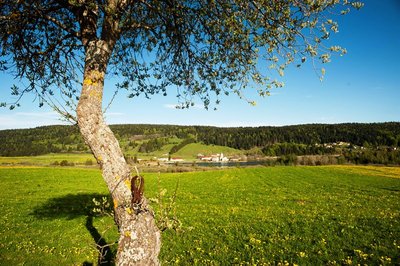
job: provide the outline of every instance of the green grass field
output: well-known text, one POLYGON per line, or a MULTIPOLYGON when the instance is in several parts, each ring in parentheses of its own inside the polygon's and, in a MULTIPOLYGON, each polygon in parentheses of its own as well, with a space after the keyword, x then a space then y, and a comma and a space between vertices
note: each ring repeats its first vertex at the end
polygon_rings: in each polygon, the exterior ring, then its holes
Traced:
POLYGON ((227 156, 232 155, 239 155, 243 154, 243 151, 224 146, 212 145, 207 145, 199 143, 192 143, 185 146, 180 150, 176 153, 172 155, 174 156, 181 157, 189 160, 192 159, 192 160, 197 158, 197 154, 202 153, 200 154, 208 155, 220 153, 222 153, 227 156))
MULTIPOLYGON (((173 174, 145 174, 147 196, 151 198, 157 197, 160 188, 168 190, 165 198, 170 197, 179 179, 179 186, 176 201, 176 215, 182 224, 178 231, 164 230, 161 258, 164 265, 355 265, 400 265, 400 168, 376 167, 329 166, 323 167, 286 167, 252 168, 173 174)), ((92 216, 93 200, 108 194, 98 169, 56 168, 2 167, 0 171, 0 182, 2 190, 0 197, 0 265, 89 265, 97 263, 98 252, 94 241, 111 243, 117 239, 117 233, 112 224, 112 217, 92 216)), ((158 214, 160 207, 154 206, 158 214)))
POLYGON ((12 164, 17 165, 30 165, 47 166, 52 164, 57 161, 58 162, 62 162, 60 161, 66 160, 70 163, 74 163, 76 165, 84 165, 87 160, 91 160, 96 165, 96 160, 92 154, 84 153, 54 153, 50 154, 35 156, 31 156, 9 157, 0 157, 0 165, 8 165, 12 164))

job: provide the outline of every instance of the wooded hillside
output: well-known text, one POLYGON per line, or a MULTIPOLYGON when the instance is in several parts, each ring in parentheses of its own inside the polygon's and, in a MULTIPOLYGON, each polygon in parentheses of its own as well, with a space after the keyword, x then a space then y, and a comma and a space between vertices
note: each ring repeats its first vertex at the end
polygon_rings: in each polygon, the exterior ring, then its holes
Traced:
MULTIPOLYGON (((142 152, 147 152, 157 149, 168 143, 168 138, 177 138, 183 141, 226 146, 242 150, 248 150, 258 146, 267 155, 278 155, 286 153, 301 154, 310 154, 333 153, 332 146, 327 144, 343 142, 350 145, 380 148, 384 147, 394 149, 400 146, 400 122, 395 122, 366 124, 355 123, 337 124, 315 124, 273 127, 247 127, 225 128, 205 126, 148 125, 115 125, 111 126, 123 147, 134 147, 141 145, 142 152)), ((64 152, 84 152, 89 151, 81 138, 77 126, 47 126, 28 129, 2 130, 0 134, 1 143, 0 148, 0 156, 25 156, 64 152)))

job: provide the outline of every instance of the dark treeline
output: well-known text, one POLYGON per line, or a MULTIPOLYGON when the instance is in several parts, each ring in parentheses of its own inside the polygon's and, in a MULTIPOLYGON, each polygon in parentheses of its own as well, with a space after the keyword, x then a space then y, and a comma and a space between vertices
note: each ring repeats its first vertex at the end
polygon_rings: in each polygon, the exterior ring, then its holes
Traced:
POLYGON ((53 153, 73 151, 82 151, 87 149, 82 139, 79 135, 78 127, 73 126, 47 126, 43 127, 39 127, 30 129, 2 130, 0 132, 0 140, 1 138, 0 153, 1 156, 27 156, 44 154, 49 153, 53 153))
MULTIPOLYGON (((112 125, 111 128, 119 140, 128 143, 132 147, 137 145, 136 141, 141 141, 143 152, 148 152, 159 148, 166 143, 166 138, 174 137, 185 140, 190 139, 194 142, 226 146, 242 150, 248 150, 255 147, 261 148, 264 154, 274 156, 286 154, 295 154, 299 155, 310 154, 335 154, 335 149, 325 144, 343 142, 358 146, 368 147, 372 149, 378 149, 378 147, 395 148, 400 147, 400 122, 394 122, 365 124, 356 123, 338 124, 316 124, 274 127, 248 127, 226 128, 203 126, 150 125, 112 125)), ((4 130, 0 131, 0 156, 26 156, 62 152, 89 152, 76 126, 46 126, 30 129, 4 130)))
POLYGON ((139 148, 139 152, 144 153, 148 153, 161 149, 164 145, 168 144, 168 139, 166 138, 154 138, 142 143, 139 148))
POLYGON ((196 140, 192 138, 187 138, 189 139, 186 139, 180 143, 176 145, 173 146, 170 151, 170 154, 176 153, 177 152, 185 146, 191 143, 195 143, 196 141, 196 140))
POLYGON ((291 154, 300 155, 298 156, 305 155, 314 155, 335 154, 341 153, 339 150, 343 147, 338 147, 319 145, 312 144, 308 145, 303 144, 291 143, 283 142, 285 143, 277 143, 270 145, 265 146, 262 150, 263 154, 270 156, 281 156, 291 154))
POLYGON ((362 146, 366 144, 374 146, 387 146, 396 147, 400 146, 400 123, 394 122, 382 123, 362 124, 358 123, 338 124, 316 124, 276 127, 261 127, 253 128, 249 127, 231 128, 201 127, 196 127, 198 134, 198 139, 207 144, 211 144, 227 146, 239 149, 249 149, 253 147, 262 147, 278 143, 293 143, 310 145, 319 144, 332 143, 341 141, 350 143, 354 145, 362 146))

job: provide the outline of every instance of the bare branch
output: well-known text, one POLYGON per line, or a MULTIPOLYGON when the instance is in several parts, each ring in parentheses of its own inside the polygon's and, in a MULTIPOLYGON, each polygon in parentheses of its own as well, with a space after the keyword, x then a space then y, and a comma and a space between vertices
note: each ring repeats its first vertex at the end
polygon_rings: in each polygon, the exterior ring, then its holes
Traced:
POLYGON ((44 18, 52 22, 63 30, 69 33, 70 35, 80 39, 81 38, 81 34, 80 33, 73 30, 65 25, 60 21, 48 15, 43 15, 44 18))

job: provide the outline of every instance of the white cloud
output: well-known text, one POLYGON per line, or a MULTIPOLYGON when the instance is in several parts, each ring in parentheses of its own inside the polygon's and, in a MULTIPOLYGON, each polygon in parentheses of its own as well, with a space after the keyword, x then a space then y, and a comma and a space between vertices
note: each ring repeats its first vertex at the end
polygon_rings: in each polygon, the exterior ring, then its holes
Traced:
POLYGON ((176 109, 178 105, 174 104, 164 104, 164 107, 168 109, 176 109))
POLYGON ((32 117, 49 118, 57 118, 60 116, 55 112, 17 112, 16 111, 15 116, 26 117, 32 117))
POLYGON ((69 124, 59 118, 61 117, 55 112, 14 112, 16 113, 4 114, 0 114, 0 129, 8 129, 25 128, 29 128, 47 125, 64 124, 69 124))

